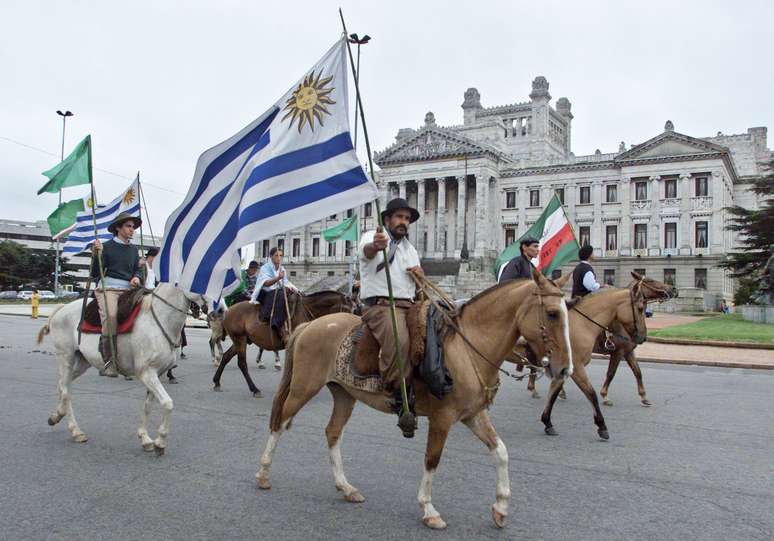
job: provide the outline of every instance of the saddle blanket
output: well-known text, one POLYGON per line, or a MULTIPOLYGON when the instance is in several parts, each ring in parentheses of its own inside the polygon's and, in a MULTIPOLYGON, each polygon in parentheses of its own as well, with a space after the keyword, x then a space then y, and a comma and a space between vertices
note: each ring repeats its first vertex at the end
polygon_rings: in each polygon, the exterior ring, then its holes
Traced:
MULTIPOLYGON (((134 307, 125 320, 119 322, 117 328, 117 334, 123 334, 131 332, 136 318, 139 313, 143 303, 137 303, 134 307)), ((101 334, 102 329, 101 325, 97 325, 85 320, 81 324, 81 332, 85 334, 101 334)), ((96 301, 91 301, 95 304, 96 304, 96 301)))
MULTIPOLYGON (((117 321, 117 334, 131 333, 134 322, 141 309, 143 297, 152 291, 142 288, 128 290, 120 295, 118 300, 117 321)), ((94 299, 88 303, 84 312, 83 320, 80 328, 82 333, 91 334, 101 333, 101 323, 97 301, 94 299)))
POLYGON ((340 344, 337 352, 335 366, 335 372, 334 377, 336 381, 346 386, 363 391, 375 393, 380 393, 384 392, 383 382, 381 378, 378 374, 361 375, 357 374, 353 368, 353 364, 357 354, 359 340, 362 338, 363 329, 363 325, 358 325, 349 331, 340 344))

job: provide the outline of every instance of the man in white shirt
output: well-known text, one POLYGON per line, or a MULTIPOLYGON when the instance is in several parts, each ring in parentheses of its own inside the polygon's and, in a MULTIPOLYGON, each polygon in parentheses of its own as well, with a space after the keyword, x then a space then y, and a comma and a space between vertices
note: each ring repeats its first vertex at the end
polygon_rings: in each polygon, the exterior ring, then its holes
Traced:
POLYGON ((593 268, 589 262, 594 260, 593 247, 587 244, 580 248, 578 255, 581 262, 574 268, 572 279, 573 277, 572 297, 582 297, 598 290, 602 287, 597 280, 593 268))
MULTIPOLYGON (((409 333, 406 320, 406 313, 413 302, 416 292, 415 284, 409 272, 422 276, 419 255, 408 239, 408 226, 419 219, 419 212, 408 205, 406 199, 396 198, 389 202, 382 214, 386 232, 379 229, 365 233, 360 242, 358 250, 360 261, 360 296, 365 307, 362 319, 381 346, 379 369, 386 390, 395 394, 394 404, 398 410, 400 403, 400 377, 409 379, 412 367, 408 363, 409 347, 409 333), (386 248, 388 253, 388 261, 396 307, 396 315, 400 349, 405 364, 402 375, 397 364, 395 352, 396 348, 388 297, 384 257, 381 251, 386 248)), ((404 430, 404 436, 413 437, 413 431, 404 430)))
POLYGON ((158 255, 159 249, 155 247, 152 247, 147 250, 145 258, 144 269, 145 274, 144 287, 151 290, 156 287, 156 277, 153 268, 153 263, 156 256, 158 255))

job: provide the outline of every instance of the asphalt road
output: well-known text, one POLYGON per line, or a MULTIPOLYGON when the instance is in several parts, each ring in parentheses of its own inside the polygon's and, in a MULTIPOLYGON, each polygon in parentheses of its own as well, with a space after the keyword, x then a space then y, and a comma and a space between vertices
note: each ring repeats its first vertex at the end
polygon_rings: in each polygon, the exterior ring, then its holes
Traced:
MULTIPOLYGON (((503 531, 494 528, 489 512, 495 493, 495 470, 487 450, 461 425, 451 433, 434 485, 433 502, 450 527, 444 532, 431 532, 422 525, 416 494, 421 474, 427 423, 421 419, 417 439, 403 440, 392 418, 358 405, 344 435, 344 465, 349 481, 364 493, 365 504, 347 504, 334 488, 323 432, 332 402, 325 390, 296 417, 292 430, 281 439, 272 473, 273 489, 259 492, 253 479, 266 437, 271 400, 279 379, 267 355, 267 371, 249 367, 265 397, 253 399, 234 363, 224 372, 222 393, 213 393, 205 330, 190 330, 187 358, 176 371, 181 384, 167 386, 175 404, 167 453, 162 457, 143 452, 135 435, 145 390, 138 382, 101 378, 91 369, 74 384, 74 407, 80 426, 90 438, 86 444, 72 443, 63 421, 52 429, 45 421, 55 405, 57 373, 49 336, 41 348, 32 343, 41 322, 0 315, 0 398, 0 539, 108 539, 370 539, 662 539, 774 539, 774 425, 772 399, 774 372, 645 364, 643 368, 652 408, 640 407, 632 375, 622 366, 610 392, 616 406, 604 409, 612 438, 607 443, 597 439, 588 404, 576 388, 570 387, 567 401, 558 404, 553 417, 560 436, 544 436, 539 416, 544 402, 530 398, 523 385, 505 381, 491 411, 496 427, 509 450, 512 497, 508 526, 503 531)), ((594 383, 600 386, 605 366, 596 363, 590 368, 594 383)))

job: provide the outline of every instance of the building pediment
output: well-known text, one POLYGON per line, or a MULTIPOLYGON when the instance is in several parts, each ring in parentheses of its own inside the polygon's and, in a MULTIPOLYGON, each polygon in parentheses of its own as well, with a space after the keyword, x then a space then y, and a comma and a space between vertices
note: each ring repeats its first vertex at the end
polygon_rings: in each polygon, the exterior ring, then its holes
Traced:
POLYGON ((442 128, 426 126, 412 135, 380 152, 375 152, 374 161, 381 167, 394 164, 451 158, 460 157, 475 157, 490 155, 496 159, 507 159, 505 154, 487 145, 476 142, 466 137, 442 128))
POLYGON ((728 154, 728 148, 707 141, 672 131, 667 131, 616 156, 615 162, 674 157, 685 157, 689 155, 705 156, 709 154, 728 154))

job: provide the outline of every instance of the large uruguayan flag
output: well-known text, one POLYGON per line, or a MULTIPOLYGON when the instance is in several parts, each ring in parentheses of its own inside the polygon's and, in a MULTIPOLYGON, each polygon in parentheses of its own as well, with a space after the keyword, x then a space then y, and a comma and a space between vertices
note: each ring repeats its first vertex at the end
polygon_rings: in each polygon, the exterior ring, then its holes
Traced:
POLYGON ((177 283, 182 289, 217 298, 237 286, 240 266, 239 247, 306 224, 341 210, 358 206, 377 197, 377 187, 366 176, 354 152, 349 127, 347 83, 346 43, 343 37, 269 110, 238 133, 205 153, 199 158, 192 184, 183 203, 167 220, 162 248, 155 262, 157 275, 162 282, 177 283))
MULTIPOLYGON (((139 183, 139 178, 136 178, 129 187, 110 203, 104 206, 99 206, 96 211, 97 229, 97 236, 101 241, 110 240, 113 236, 107 229, 110 224, 121 212, 126 212, 134 216, 140 216, 139 183)), ((76 221, 73 228, 69 233, 65 244, 62 250, 62 256, 66 257, 75 255, 87 250, 94 241, 95 237, 93 216, 91 207, 77 214, 76 221)))

